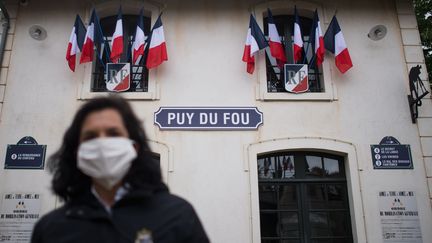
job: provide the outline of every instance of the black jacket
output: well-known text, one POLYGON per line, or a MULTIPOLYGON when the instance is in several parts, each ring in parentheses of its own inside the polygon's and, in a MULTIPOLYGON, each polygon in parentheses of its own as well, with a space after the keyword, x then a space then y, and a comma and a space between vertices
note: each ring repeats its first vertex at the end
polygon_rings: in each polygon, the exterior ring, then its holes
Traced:
POLYGON ((93 194, 89 191, 84 195, 67 203, 62 207, 47 214, 38 221, 33 232, 31 243, 70 243, 74 242, 83 243, 121 243, 125 242, 140 243, 205 243, 209 241, 199 220, 192 206, 184 200, 171 194, 165 188, 164 190, 148 191, 144 190, 134 191, 127 194, 120 200, 113 205, 111 215, 106 211, 93 194))

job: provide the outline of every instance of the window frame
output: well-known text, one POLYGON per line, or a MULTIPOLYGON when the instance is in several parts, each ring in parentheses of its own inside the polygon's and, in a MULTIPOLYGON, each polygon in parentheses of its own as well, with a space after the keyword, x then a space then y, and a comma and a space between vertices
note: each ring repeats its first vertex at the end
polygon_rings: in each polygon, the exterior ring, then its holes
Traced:
MULTIPOLYGON (((312 234, 312 225, 309 217, 313 214, 325 214, 327 223, 326 228, 329 234, 331 230, 330 215, 336 213, 344 213, 346 222, 351 222, 350 213, 350 206, 348 198, 348 187, 345 172, 345 165, 343 156, 338 156, 324 152, 304 151, 279 151, 271 153, 257 154, 257 171, 260 166, 259 160, 264 159, 264 163, 267 161, 271 161, 271 157, 275 158, 274 162, 280 162, 280 157, 292 157, 296 177, 283 178, 283 172, 281 178, 273 178, 260 177, 261 173, 258 173, 259 201, 262 202, 260 190, 263 189, 274 191, 273 196, 275 195, 279 198, 279 191, 280 187, 295 189, 293 202, 296 202, 296 207, 292 209, 292 205, 279 208, 280 200, 276 198, 276 208, 269 207, 268 203, 262 208, 260 204, 260 221, 261 241, 272 240, 294 240, 297 242, 309 242, 310 240, 325 239, 329 240, 338 239, 353 242, 353 238, 351 224, 347 225, 346 231, 344 235, 337 235, 317 236, 312 234), (271 236, 262 234, 263 230, 262 223, 263 215, 272 215, 276 214, 278 218, 284 213, 290 213, 297 216, 296 231, 298 236, 290 235, 285 235, 271 236), (305 172, 307 159, 311 156, 320 158, 322 168, 325 169, 325 159, 330 159, 338 161, 339 175, 335 177, 328 175, 316 176, 313 178, 308 177, 305 172), (308 189, 311 185, 314 187, 318 185, 323 189, 322 207, 313 207, 317 205, 309 205, 309 193, 308 189), (343 191, 341 195, 342 199, 342 204, 335 208, 325 204, 330 202, 328 193, 331 186, 341 186, 343 191)), ((284 224, 279 221, 275 224, 277 229, 282 229, 284 224)))
MULTIPOLYGON (((119 63, 124 63, 127 56, 129 60, 131 73, 130 77, 131 89, 122 92, 128 93, 131 92, 148 92, 148 69, 143 64, 142 58, 139 65, 134 65, 131 61, 132 57, 132 53, 128 53, 133 45, 133 35, 135 32, 137 20, 139 16, 138 14, 131 15, 129 14, 123 14, 123 23, 124 45, 125 50, 121 56, 119 63), (132 86, 136 85, 133 81, 139 81, 143 85, 142 90, 137 90, 132 86), (136 78, 136 76, 141 76, 141 78, 136 78)), ((103 68, 102 64, 98 61, 93 61, 93 67, 91 87, 91 92, 95 92, 102 93, 109 92, 106 88, 106 72, 103 68)), ((106 16, 100 19, 100 23, 108 45, 112 45, 112 36, 108 36, 114 31, 117 18, 117 13, 116 15, 106 16)), ((150 18, 144 15, 144 28, 147 35, 150 31, 150 18)), ((102 60, 107 60, 107 53, 104 53, 102 60)), ((144 54, 143 58, 145 58, 144 54)))
POLYGON ((244 146, 244 154, 247 159, 244 160, 243 169, 249 176, 249 192, 250 202, 249 206, 250 214, 250 243, 261 243, 258 186, 257 156, 263 154, 281 151, 308 151, 323 152, 341 156, 344 158, 345 173, 347 182, 348 196, 350 209, 352 233, 354 242, 367 242, 364 206, 364 201, 367 195, 365 191, 361 189, 360 173, 364 169, 362 164, 358 161, 358 147, 350 141, 343 141, 335 138, 317 137, 307 137, 291 137, 269 138, 264 140, 260 140, 244 146))
MULTIPOLYGON (((159 76, 158 73, 163 67, 153 69, 149 70, 148 77, 147 92, 118 92, 117 94, 126 99, 133 100, 143 100, 154 101, 160 99, 160 87, 158 83, 159 76)), ((141 2, 143 1, 133 1, 122 3, 122 13, 125 15, 135 15, 139 14, 139 9, 144 8, 144 15, 150 18, 151 22, 150 26, 153 26, 163 6, 157 2, 149 1, 141 2)), ((79 81, 77 99, 80 100, 85 100, 94 98, 100 96, 106 96, 113 93, 111 92, 92 92, 93 72, 93 62, 82 64, 83 68, 83 75, 77 78, 81 80, 79 81)), ((119 1, 109 1, 107 2, 101 3, 94 6, 100 19, 118 14, 119 1)), ((84 19, 84 23, 88 23, 91 15, 92 7, 88 7, 86 10, 86 14, 84 19)))
MULTIPOLYGON (((257 83, 256 88, 256 100, 265 101, 281 101, 285 100, 290 101, 303 101, 307 100, 314 101, 333 101, 338 100, 337 91, 332 77, 334 74, 330 63, 332 59, 330 55, 326 53, 322 67, 324 92, 308 92, 297 94, 287 92, 285 93, 280 93, 268 92, 267 81, 266 56, 265 52, 261 52, 257 55, 256 62, 257 83)), ((273 16, 282 15, 291 15, 294 11, 294 3, 288 3, 284 1, 275 1, 273 2, 259 4, 253 7, 253 11, 256 15, 256 19, 259 26, 263 29, 264 20, 267 16, 267 8, 272 9, 273 16)), ((300 15, 309 18, 313 18, 313 12, 317 9, 323 31, 324 33, 329 23, 326 12, 327 12, 323 6, 313 2, 296 2, 295 4, 300 15)))

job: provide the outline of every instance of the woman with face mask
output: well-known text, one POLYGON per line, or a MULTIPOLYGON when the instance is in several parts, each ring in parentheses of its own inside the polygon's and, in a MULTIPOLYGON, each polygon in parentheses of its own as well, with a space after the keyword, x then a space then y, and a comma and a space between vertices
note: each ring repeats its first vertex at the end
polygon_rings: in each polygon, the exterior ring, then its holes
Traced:
POLYGON ((188 243, 209 242, 204 230, 192 206, 184 200, 169 193, 167 187, 162 181, 159 163, 152 159, 152 154, 146 141, 146 137, 139 121, 126 101, 115 96, 96 98, 83 105, 77 113, 71 125, 64 135, 62 147, 49 159, 50 169, 53 173, 52 185, 54 193, 64 201, 64 206, 49 213, 40 219, 33 230, 32 243, 63 242, 103 242, 159 243, 180 242, 188 243))

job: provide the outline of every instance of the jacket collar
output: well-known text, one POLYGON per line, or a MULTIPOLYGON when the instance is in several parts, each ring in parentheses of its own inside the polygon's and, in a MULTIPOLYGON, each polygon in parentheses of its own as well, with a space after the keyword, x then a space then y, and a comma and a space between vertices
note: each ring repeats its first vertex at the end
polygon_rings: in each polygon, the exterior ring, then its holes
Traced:
MULTIPOLYGON (((89 187, 84 193, 68 202, 65 206, 66 210, 65 213, 66 217, 88 219, 101 219, 99 218, 109 219, 110 215, 108 212, 91 191, 89 187)), ((112 208, 119 207, 128 204, 140 203, 147 200, 153 196, 158 193, 167 192, 168 190, 167 186, 161 182, 158 186, 143 186, 139 188, 135 189, 130 187, 125 189, 129 190, 125 195, 112 206, 112 208)))

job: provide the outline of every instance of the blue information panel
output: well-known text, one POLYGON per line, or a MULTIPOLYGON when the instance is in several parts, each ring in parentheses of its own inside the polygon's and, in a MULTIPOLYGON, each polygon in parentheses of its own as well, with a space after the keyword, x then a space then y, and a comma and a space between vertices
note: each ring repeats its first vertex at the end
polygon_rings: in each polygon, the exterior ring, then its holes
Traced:
POLYGON ((16 145, 8 144, 7 149, 4 169, 44 169, 45 154, 46 150, 46 145, 38 145, 35 139, 29 136, 22 138, 16 145))
POLYGON ((160 129, 181 130, 256 130, 263 122, 263 114, 255 107, 162 107, 154 114, 154 123, 159 126, 160 129))
POLYGON ((398 140, 390 136, 386 136, 388 137, 383 138, 379 145, 371 145, 371 149, 373 165, 374 169, 413 169, 412 157, 411 156, 410 145, 401 145, 398 140))

